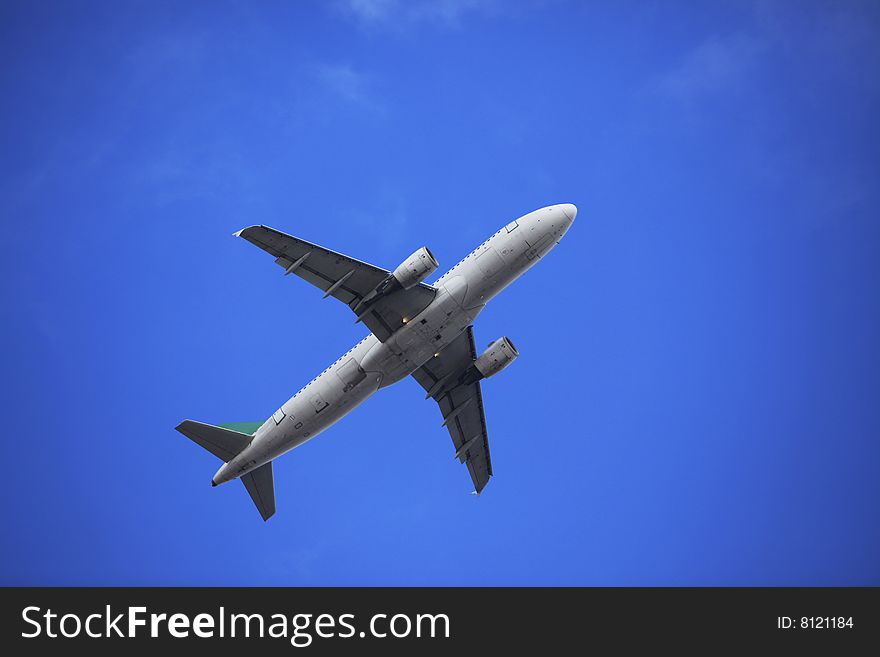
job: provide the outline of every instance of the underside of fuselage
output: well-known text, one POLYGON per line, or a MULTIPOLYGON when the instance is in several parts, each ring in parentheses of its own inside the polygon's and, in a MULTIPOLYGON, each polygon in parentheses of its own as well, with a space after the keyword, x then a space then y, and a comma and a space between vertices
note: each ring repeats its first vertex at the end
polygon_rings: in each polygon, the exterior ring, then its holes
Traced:
MULTIPOLYGON (((401 316, 398 328, 382 341, 372 332, 296 393, 259 427, 242 450, 224 463, 211 480, 216 485, 248 474, 323 432, 379 390, 403 379, 439 356, 467 330, 489 301, 536 263, 559 242, 573 221, 576 210, 573 205, 557 205, 537 210, 504 226, 426 289, 434 290, 433 300, 413 316, 401 316)), ((300 257, 279 256, 278 260, 288 274, 298 268, 307 269, 311 251, 300 257)), ((353 270, 331 284, 324 296, 346 289, 343 284, 357 272, 353 270)), ((366 295, 353 307, 357 313, 371 295, 366 295)), ((430 251, 422 249, 432 260, 430 251)), ((420 263, 414 260, 412 270, 420 263)))

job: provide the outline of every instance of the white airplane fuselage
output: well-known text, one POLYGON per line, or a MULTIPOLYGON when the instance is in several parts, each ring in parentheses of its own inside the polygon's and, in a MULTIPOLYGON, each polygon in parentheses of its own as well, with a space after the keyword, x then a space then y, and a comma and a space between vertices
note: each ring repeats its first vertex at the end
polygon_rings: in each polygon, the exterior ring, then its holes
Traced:
POLYGON ((500 229, 433 284, 438 292, 432 303, 415 317, 406 318, 406 324, 384 342, 380 342, 372 333, 358 343, 292 397, 258 429, 248 447, 218 470, 211 482, 217 485, 240 477, 315 437, 353 410, 380 389, 397 382, 411 374, 450 344, 472 323, 489 301, 535 264, 561 240, 576 216, 576 206, 565 204, 545 207, 528 214, 500 229))

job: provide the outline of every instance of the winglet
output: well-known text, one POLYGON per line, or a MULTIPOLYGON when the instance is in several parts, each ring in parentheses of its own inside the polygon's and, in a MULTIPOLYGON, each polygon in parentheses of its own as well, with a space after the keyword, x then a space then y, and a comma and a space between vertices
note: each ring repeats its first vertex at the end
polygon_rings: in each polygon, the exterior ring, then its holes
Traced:
POLYGON ((253 225, 241 229, 233 233, 233 236, 237 237, 241 237, 244 232, 253 228, 255 228, 264 227, 260 225, 253 225))

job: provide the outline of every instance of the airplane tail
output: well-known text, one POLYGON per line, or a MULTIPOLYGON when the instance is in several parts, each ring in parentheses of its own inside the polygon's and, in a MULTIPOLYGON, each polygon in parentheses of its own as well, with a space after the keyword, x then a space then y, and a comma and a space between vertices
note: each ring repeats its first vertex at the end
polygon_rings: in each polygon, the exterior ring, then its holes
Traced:
POLYGON ((270 461, 243 476, 240 478, 265 522, 275 513, 275 504, 274 481, 272 462, 270 461))
MULTIPOLYGON (((253 438, 253 433, 246 433, 232 429, 231 427, 256 430, 260 423, 243 423, 232 425, 216 426, 185 419, 175 429, 225 462, 230 461, 248 446, 253 438)), ((271 461, 241 477, 242 482, 254 502, 264 521, 275 513, 274 479, 271 461)))

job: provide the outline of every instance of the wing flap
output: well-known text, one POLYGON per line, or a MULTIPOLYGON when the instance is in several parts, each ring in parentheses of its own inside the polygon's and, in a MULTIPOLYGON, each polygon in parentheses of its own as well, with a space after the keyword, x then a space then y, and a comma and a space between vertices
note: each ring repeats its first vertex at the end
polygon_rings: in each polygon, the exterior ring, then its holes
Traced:
POLYGON ((437 402, 446 427, 452 439, 456 458, 467 466, 477 493, 481 492, 493 475, 488 440, 488 435, 479 378, 473 374, 473 362, 477 355, 471 326, 462 335, 442 351, 439 356, 431 360, 412 374, 415 379, 437 402))
POLYGON ((466 464, 474 484, 476 493, 481 492, 492 475, 492 469, 480 382, 476 382, 457 387, 452 390, 439 401, 440 408, 444 416, 463 408, 447 426, 460 461, 466 464))

